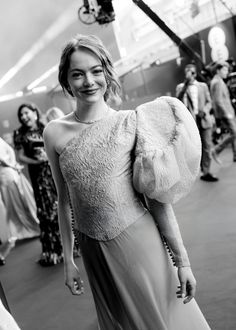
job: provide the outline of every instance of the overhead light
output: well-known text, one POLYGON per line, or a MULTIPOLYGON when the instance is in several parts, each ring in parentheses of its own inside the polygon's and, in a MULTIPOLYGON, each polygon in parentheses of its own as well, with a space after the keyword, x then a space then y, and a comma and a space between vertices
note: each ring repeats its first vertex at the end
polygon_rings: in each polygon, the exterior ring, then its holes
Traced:
POLYGON ((47 90, 47 86, 38 86, 40 87, 36 87, 31 90, 32 93, 35 94, 45 92, 47 90))
POLYGON ((23 92, 21 91, 19 91, 13 94, 9 94, 1 96, 0 97, 0 102, 3 102, 8 101, 13 99, 18 98, 23 96, 23 92))

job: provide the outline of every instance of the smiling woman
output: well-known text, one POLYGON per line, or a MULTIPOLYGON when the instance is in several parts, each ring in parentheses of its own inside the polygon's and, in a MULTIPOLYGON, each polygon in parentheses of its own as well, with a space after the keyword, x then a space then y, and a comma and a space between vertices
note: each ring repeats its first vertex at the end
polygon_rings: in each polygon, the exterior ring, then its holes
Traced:
POLYGON ((54 265, 63 261, 62 249, 58 224, 57 211, 57 196, 55 187, 47 157, 44 148, 43 136, 44 125, 41 121, 40 111, 34 104, 22 104, 18 110, 18 117, 21 127, 14 132, 14 142, 17 152, 19 161, 24 164, 28 165, 28 169, 34 193, 37 210, 37 215, 40 222, 40 238, 42 246, 42 254, 38 262, 43 266, 54 265))
POLYGON ((63 89, 76 99, 76 110, 63 117, 49 123, 44 132, 45 145, 58 193, 58 204, 59 220, 64 252, 65 282, 74 296, 84 293, 83 281, 73 259, 73 241, 75 236, 79 243, 97 311, 100 330, 114 329, 127 330, 149 329, 188 330, 207 330, 209 327, 194 299, 196 284, 173 210, 170 204, 188 193, 198 173, 201 151, 200 137, 195 122, 185 106, 177 99, 164 97, 143 105, 136 110, 116 111, 109 106, 110 99, 119 97, 120 86, 113 69, 110 55, 98 38, 94 36, 77 35, 73 40, 69 41, 62 53, 59 69, 59 80, 63 89), (165 249, 167 244, 175 265, 171 262, 165 249), (142 202, 141 193, 146 197, 146 207, 142 202))

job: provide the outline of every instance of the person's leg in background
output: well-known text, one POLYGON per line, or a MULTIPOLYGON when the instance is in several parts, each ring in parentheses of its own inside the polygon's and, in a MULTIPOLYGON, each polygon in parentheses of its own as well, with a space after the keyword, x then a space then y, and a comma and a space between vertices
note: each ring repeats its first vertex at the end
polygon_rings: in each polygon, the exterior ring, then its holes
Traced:
POLYGON ((202 143, 202 153, 201 164, 201 168, 203 175, 201 176, 201 180, 210 182, 214 182, 218 181, 218 178, 213 175, 210 171, 210 169, 212 158, 212 154, 211 156, 212 150, 212 143, 213 145, 212 136, 212 127, 204 129, 202 128, 199 129, 202 143))
POLYGON ((234 162, 236 162, 236 119, 234 118, 231 119, 227 118, 228 125, 230 133, 231 133, 232 143, 233 159, 234 162))
POLYGON ((10 237, 6 242, 2 243, 0 239, 0 266, 6 265, 5 264, 5 260, 7 256, 10 252, 13 247, 15 246, 16 238, 17 237, 10 237))
POLYGON ((236 162, 236 119, 234 118, 223 118, 222 120, 224 124, 228 129, 230 133, 230 135, 225 136, 219 144, 213 149, 212 154, 213 158, 217 158, 217 154, 218 156, 227 146, 230 142, 232 145, 233 157, 233 161, 236 162))

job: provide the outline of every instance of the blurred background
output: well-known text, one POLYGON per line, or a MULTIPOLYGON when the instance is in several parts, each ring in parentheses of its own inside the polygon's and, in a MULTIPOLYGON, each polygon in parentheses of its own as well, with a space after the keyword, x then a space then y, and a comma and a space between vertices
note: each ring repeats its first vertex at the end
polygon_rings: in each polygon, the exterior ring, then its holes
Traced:
MULTIPOLYGON (((175 95, 175 85, 183 80, 184 71, 183 66, 194 58, 187 53, 159 26, 140 8, 132 1, 108 1, 112 7, 108 8, 108 12, 98 12, 98 1, 69 0, 40 1, 32 0, 0 1, 1 29, 0 39, 1 47, 0 76, 0 136, 7 134, 17 127, 17 107, 22 103, 27 101, 36 103, 44 113, 50 106, 57 106, 67 113, 73 109, 73 101, 64 96, 58 84, 57 76, 60 53, 63 46, 68 39, 78 33, 98 35, 111 52, 123 89, 123 101, 122 108, 131 108, 145 100, 162 95, 175 95), (86 3, 90 4, 89 9, 86 13, 86 3)), ((225 60, 236 57, 235 43, 236 39, 236 20, 235 16, 236 4, 235 0, 146 0, 145 4, 159 17, 174 34, 190 47, 205 65, 220 59, 225 60)))
MULTIPOLYGON (((35 103, 45 115, 49 108, 56 107, 68 113, 75 109, 74 100, 63 92, 58 83, 58 63, 64 44, 77 33, 98 35, 107 47, 112 55, 122 87, 122 103, 118 108, 125 109, 134 109, 138 105, 163 95, 175 96, 176 85, 185 79, 184 68, 187 63, 194 62, 198 70, 198 80, 208 82, 212 78, 211 65, 218 61, 227 61, 231 64, 229 77, 232 101, 236 112, 236 0, 230 0, 80 0, 9 0, 0 2, 1 31, 0 36, 1 51, 0 64, 0 136, 13 147, 12 133, 19 125, 17 114, 18 107, 23 103, 35 103)), ((231 153, 226 149, 222 156, 223 166, 213 163, 213 172, 220 173, 220 182, 215 185, 197 181, 191 194, 177 204, 175 209, 199 284, 197 299, 213 330, 232 330, 236 328, 235 301, 235 251, 236 247, 235 206, 235 165, 232 161, 231 153)), ((0 280, 3 284, 13 314, 24 330, 71 330, 75 328, 75 322, 79 322, 78 330, 91 330, 97 328, 96 314, 81 258, 76 259, 81 265, 87 292, 77 303, 64 286, 62 264, 52 268, 39 268, 35 261, 40 244, 37 238, 18 244, 9 256, 6 267, 1 267, 0 280)), ((9 236, 6 214, 0 195, 0 244, 6 242, 9 236)), ((26 167, 23 172, 28 177, 26 167)))

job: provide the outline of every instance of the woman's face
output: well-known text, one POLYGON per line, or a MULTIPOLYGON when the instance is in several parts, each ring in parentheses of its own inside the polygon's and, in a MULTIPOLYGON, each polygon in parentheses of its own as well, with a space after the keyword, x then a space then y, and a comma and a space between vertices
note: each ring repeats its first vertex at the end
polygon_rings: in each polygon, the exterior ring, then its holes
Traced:
POLYGON ((76 50, 71 56, 70 61, 70 65, 68 71, 67 77, 68 83, 73 94, 79 102, 88 103, 95 103, 99 101, 104 98, 104 95, 107 89, 107 84, 102 65, 98 57, 94 54, 88 50, 76 50))
POLYGON ((21 109, 20 116, 21 122, 26 126, 30 128, 34 127, 36 125, 37 119, 37 113, 26 107, 25 107, 21 109))

